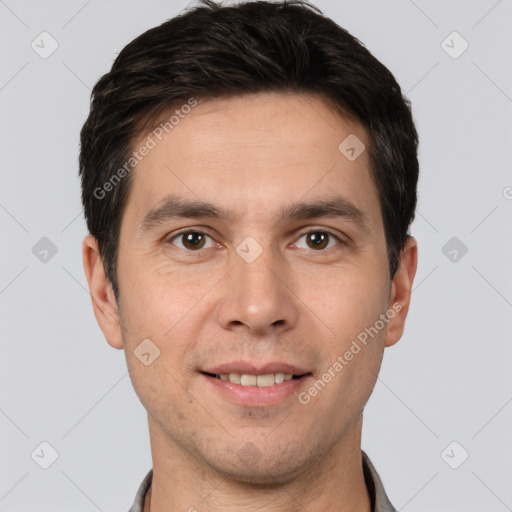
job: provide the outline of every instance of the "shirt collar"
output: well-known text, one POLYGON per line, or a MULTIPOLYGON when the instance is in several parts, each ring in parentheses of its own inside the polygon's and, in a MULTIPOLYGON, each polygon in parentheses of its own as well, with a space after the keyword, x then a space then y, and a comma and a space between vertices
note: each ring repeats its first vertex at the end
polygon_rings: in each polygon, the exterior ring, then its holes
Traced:
POLYGON ((366 484, 370 497, 373 512, 397 512, 389 500, 386 493, 382 482, 376 470, 365 452, 361 451, 362 455, 363 471, 366 484))
MULTIPOLYGON (((365 481, 369 494, 373 512, 397 512, 389 500, 385 491, 381 480, 378 474, 366 453, 362 451, 362 456, 363 470, 365 481)), ((133 505, 128 512, 143 512, 144 503, 146 495, 151 485, 153 473, 152 468, 146 475, 138 490, 133 505)))

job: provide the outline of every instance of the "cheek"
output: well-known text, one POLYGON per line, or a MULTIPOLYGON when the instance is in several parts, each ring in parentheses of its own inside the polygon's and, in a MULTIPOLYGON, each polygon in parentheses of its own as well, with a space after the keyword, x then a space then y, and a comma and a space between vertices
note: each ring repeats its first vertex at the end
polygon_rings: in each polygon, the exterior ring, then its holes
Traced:
MULTIPOLYGON (((351 351, 350 344, 333 351, 329 364, 325 367, 323 372, 298 398, 310 417, 321 418, 324 426, 324 439, 334 440, 339 438, 359 416, 368 400, 375 385, 383 353, 381 345, 377 340, 366 346, 360 345, 351 351)), ((296 421, 301 421, 299 416, 296 421)))
MULTIPOLYGON (((374 386, 382 359, 386 332, 390 319, 382 320, 381 314, 386 314, 387 302, 387 284, 380 273, 380 282, 369 275, 358 274, 357 277, 341 278, 324 287, 319 309, 321 317, 330 330, 324 340, 324 358, 323 373, 319 377, 320 383, 315 386, 326 390, 325 400, 317 400, 315 407, 319 407, 318 414, 333 415, 341 419, 354 416, 364 406, 374 386)), ((314 302, 315 296, 310 297, 314 302)))
POLYGON ((182 386, 187 387, 192 371, 187 361, 187 354, 193 353, 203 324, 199 316, 204 314, 204 302, 200 301, 211 286, 209 279, 185 279, 176 272, 170 272, 167 267, 158 266, 144 268, 140 265, 133 265, 131 270, 127 265, 124 283, 125 287, 121 294, 122 305, 120 317, 127 364, 136 392, 143 403, 151 408, 151 402, 158 402, 158 396, 178 397, 183 391, 182 386))
POLYGON ((131 328, 147 337, 153 336, 157 339, 164 339, 171 335, 171 331, 192 311, 215 281, 213 275, 191 275, 185 267, 172 266, 165 262, 151 263, 151 258, 142 258, 126 261, 124 266, 122 298, 123 302, 123 310, 131 328))
MULTIPOLYGON (((341 274, 324 281, 320 287, 321 291, 310 293, 304 301, 327 328, 328 338, 332 347, 339 351, 350 345, 351 341, 356 339, 360 334, 364 338, 365 329, 371 328, 379 319, 380 315, 386 312, 388 295, 387 284, 382 278, 382 274, 377 274, 374 279, 370 273, 362 273, 341 274)), ((381 325, 379 331, 383 330, 381 325)))
POLYGON ((166 360, 166 355, 163 351, 159 358, 148 367, 143 366, 136 357, 127 357, 127 362, 133 387, 140 401, 153 420, 157 421, 161 427, 167 430, 168 435, 172 437, 172 432, 177 432, 183 430, 190 430, 192 424, 201 424, 201 409, 191 395, 183 390, 188 386, 182 382, 181 375, 176 375, 173 370, 173 365, 166 360), (186 415, 182 412, 186 410, 186 415))

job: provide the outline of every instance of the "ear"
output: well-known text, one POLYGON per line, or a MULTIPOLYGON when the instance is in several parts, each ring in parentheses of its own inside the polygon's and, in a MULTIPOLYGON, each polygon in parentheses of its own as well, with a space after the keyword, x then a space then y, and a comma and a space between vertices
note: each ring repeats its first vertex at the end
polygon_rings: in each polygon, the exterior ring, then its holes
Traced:
POLYGON ((401 254, 399 266, 392 282, 388 310, 396 312, 393 317, 389 316, 390 320, 388 324, 385 342, 386 347, 394 345, 402 336, 410 303, 413 281, 416 273, 417 265, 417 241, 409 235, 407 243, 401 254))
POLYGON ((111 283, 105 273, 103 264, 99 252, 96 238, 90 234, 85 237, 82 247, 82 252, 84 269, 88 283, 94 313, 98 323, 108 343, 113 347, 119 349, 123 348, 119 317, 118 306, 116 302, 111 283))

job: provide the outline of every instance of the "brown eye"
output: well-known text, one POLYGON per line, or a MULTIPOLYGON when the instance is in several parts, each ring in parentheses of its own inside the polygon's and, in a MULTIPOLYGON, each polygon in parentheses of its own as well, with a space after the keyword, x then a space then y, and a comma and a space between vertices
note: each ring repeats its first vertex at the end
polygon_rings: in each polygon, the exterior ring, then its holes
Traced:
POLYGON ((171 242, 175 245, 183 249, 193 251, 197 251, 201 249, 213 246, 213 241, 210 236, 204 233, 196 231, 186 231, 188 232, 183 232, 174 237, 171 242), (208 243, 208 239, 210 239, 210 246, 205 245, 208 243))
POLYGON ((204 235, 200 233, 195 232, 191 232, 183 235, 183 243, 186 248, 192 250, 199 249, 203 247, 205 242, 204 235))
POLYGON ((324 249, 328 245, 329 239, 329 235, 324 232, 313 232, 306 234, 306 238, 308 246, 313 249, 317 250, 318 249, 324 249))
POLYGON ((342 242, 337 236, 329 232, 325 231, 318 230, 316 231, 311 231, 303 234, 299 239, 300 240, 304 239, 306 243, 297 241, 296 245, 302 248, 310 250, 321 251, 325 249, 331 248, 333 246, 337 245, 342 242))

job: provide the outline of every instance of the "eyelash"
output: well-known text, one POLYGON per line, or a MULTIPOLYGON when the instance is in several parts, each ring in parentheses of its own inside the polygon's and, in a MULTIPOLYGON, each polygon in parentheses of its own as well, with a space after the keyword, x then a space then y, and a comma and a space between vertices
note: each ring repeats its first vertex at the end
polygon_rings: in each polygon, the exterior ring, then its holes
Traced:
MULTIPOLYGON (((297 240, 298 240, 306 235, 313 233, 324 233, 331 237, 335 239, 339 243, 336 245, 346 245, 346 242, 341 239, 338 235, 327 229, 310 229, 310 230, 303 232, 298 236, 297 240)), ((183 236, 188 234, 193 233, 204 235, 208 237, 214 241, 213 237, 206 232, 194 229, 187 229, 176 234, 169 238, 167 242, 173 244, 173 241, 183 236)), ((196 250, 192 250, 184 248, 179 247, 177 248, 190 253, 198 253, 202 252, 203 248, 196 250)), ((308 249, 309 251, 314 252, 324 252, 334 247, 328 247, 330 248, 316 250, 314 249, 308 249)))

